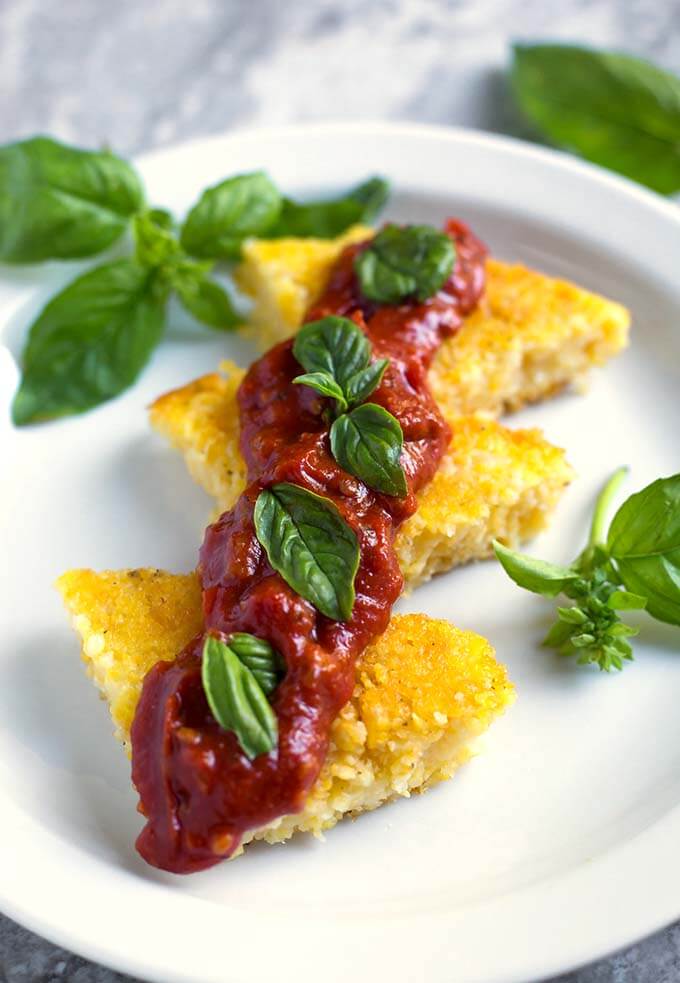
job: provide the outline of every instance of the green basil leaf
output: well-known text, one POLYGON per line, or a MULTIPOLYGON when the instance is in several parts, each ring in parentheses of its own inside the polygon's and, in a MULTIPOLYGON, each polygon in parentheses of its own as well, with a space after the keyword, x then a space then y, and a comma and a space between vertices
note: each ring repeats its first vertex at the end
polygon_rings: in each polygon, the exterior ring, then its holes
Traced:
POLYGON ((424 301, 438 291, 450 276, 453 269, 456 254, 454 245, 449 236, 430 226, 400 226, 389 225, 376 236, 368 248, 358 254, 355 261, 355 268, 362 293, 369 299, 383 303, 396 303, 409 297, 424 301))
POLYGON ((337 462, 348 472, 361 480, 370 488, 392 496, 404 497, 408 492, 405 474, 400 463, 400 457, 403 445, 403 433, 398 420, 383 407, 370 403, 366 403, 335 420, 330 431, 331 450, 337 462))
POLYGON ((82 412, 117 395, 134 382, 160 339, 163 330, 166 293, 153 272, 130 259, 120 259, 87 272, 50 300, 31 328, 24 354, 23 378, 12 407, 14 421, 17 425, 82 412))
POLYGON ((667 478, 657 480, 625 501, 612 520, 607 537, 607 547, 626 590, 647 599, 647 611, 658 620, 680 625, 680 474, 667 478))
POLYGON ((279 483, 261 492, 255 506, 254 519, 257 538, 266 551, 271 565, 296 592, 311 603, 324 615, 338 621, 348 620, 351 616, 355 597, 354 581, 360 558, 357 537, 331 501, 292 483, 279 483))
POLYGON ((315 390, 324 396, 332 398, 337 401, 338 407, 341 411, 347 407, 347 403, 343 391, 336 381, 326 372, 314 372, 298 376, 293 380, 294 384, 305 385, 315 390))
POLYGON ((144 195, 141 183, 134 169, 127 163, 110 152, 94 152, 72 148, 46 137, 37 137, 0 147, 0 261, 11 263, 30 263, 53 259, 70 259, 93 255, 107 248, 123 233, 131 216, 143 206, 144 195))
POLYGON ((629 55, 558 44, 515 45, 511 79, 514 93, 521 108, 541 133, 558 146, 574 151, 589 160, 621 173, 662 193, 669 194, 680 191, 680 78, 636 57, 629 55))
POLYGON ((321 372, 331 376, 344 391, 350 378, 369 365, 371 348, 367 337, 354 322, 344 317, 328 316, 303 326, 296 336, 293 345, 293 354, 308 373, 321 372))
POLYGON ((553 624, 541 642, 542 646, 560 649, 570 640, 575 627, 571 624, 561 619, 553 624))
POLYGON ((616 622, 608 627, 605 634, 611 638, 636 636, 639 632, 639 628, 629 626, 621 622, 616 622))
POLYGON ((132 228, 135 245, 135 255, 138 262, 142 265, 150 267, 158 267, 172 260, 181 254, 180 246, 173 232, 173 219, 169 212, 157 208, 139 213, 133 219, 132 228))
POLYGON ((340 198, 306 203, 298 203, 288 198, 284 198, 280 217, 273 228, 267 232, 268 237, 281 237, 285 236, 304 237, 333 238, 337 237, 354 224, 368 224, 372 222, 385 205, 389 194, 389 183, 383 178, 374 177, 352 189, 340 198))
POLYGON ((182 274, 182 266, 173 276, 172 281, 182 306, 199 321, 218 330, 229 331, 233 330, 242 323, 243 319, 234 308, 228 293, 220 284, 205 273, 186 270, 186 263, 182 274))
POLYGON ((607 606, 613 610, 627 610, 644 609, 647 604, 647 598, 643 596, 629 592, 630 591, 615 590, 607 600, 607 606))
POLYGON ((213 636, 207 635, 204 643, 202 659, 202 684, 212 713, 222 728, 235 734, 245 754, 252 760, 261 754, 270 752, 278 742, 278 730, 276 717, 254 673, 240 658, 232 643, 228 644, 213 636))
POLYGON ((572 606, 570 607, 558 607, 557 610, 559 620, 569 624, 578 626, 584 624, 588 619, 586 614, 582 609, 577 606, 572 606))
POLYGON ((232 634, 229 638, 229 646, 236 654, 240 660, 253 674, 265 694, 270 695, 279 683, 285 669, 284 661, 276 650, 265 640, 250 634, 238 632, 232 634))
POLYGON ((262 235, 276 222, 281 210, 281 196, 269 177, 263 171, 231 177, 204 191, 198 202, 190 211, 181 229, 181 243, 186 252, 196 257, 208 259, 239 259, 242 241, 247 237, 262 235))
POLYGON ((566 584, 577 579, 580 575, 569 568, 549 563, 511 550, 494 539, 493 546, 497 558, 510 578, 522 588, 547 597, 555 597, 561 592, 566 584))
POLYGON ((368 398, 380 384, 385 371, 389 363, 389 359, 382 359, 374 362, 364 369, 351 376, 346 383, 346 392, 347 400, 350 406, 356 405, 368 398))

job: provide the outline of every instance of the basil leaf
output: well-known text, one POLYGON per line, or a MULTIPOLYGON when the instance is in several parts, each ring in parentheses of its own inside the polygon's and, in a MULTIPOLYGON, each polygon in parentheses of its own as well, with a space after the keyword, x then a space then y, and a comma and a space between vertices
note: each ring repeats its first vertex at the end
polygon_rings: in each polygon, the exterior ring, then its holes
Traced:
POLYGON ((389 363, 389 359, 382 359, 372 363, 366 368, 352 375, 346 382, 346 395, 349 405, 355 405, 364 401, 380 384, 385 371, 389 363))
POLYGON ((181 245, 190 255, 207 259, 239 259, 242 241, 247 237, 263 234, 275 223, 281 210, 281 196, 269 177, 263 171, 231 177, 206 190, 187 216, 181 231, 181 245))
POLYGON ((24 354, 24 373, 12 409, 14 422, 18 425, 81 412, 112 398, 134 382, 160 339, 163 329, 166 294, 154 273, 131 259, 121 259, 92 270, 78 278, 48 303, 31 328, 24 354))
POLYGON ((570 641, 574 628, 572 624, 560 619, 553 624, 546 635, 542 640, 541 645, 559 649, 563 647, 566 643, 570 641))
POLYGON ((173 232, 173 219, 169 212, 158 209, 143 211, 134 217, 132 225, 136 259, 140 264, 151 267, 158 267, 181 254, 179 244, 173 232))
POLYGON ((497 558, 510 578, 522 588, 547 597, 556 597, 568 583, 577 579, 580 575, 569 568, 553 564, 510 550, 498 541, 494 539, 493 546, 497 558))
POLYGON ((172 277, 172 282, 183 307, 199 321, 215 329, 226 331, 234 330, 244 320, 234 308, 228 293, 219 283, 200 270, 193 270, 184 264, 172 277))
POLYGON ((383 229, 374 239, 368 248, 356 255, 355 268, 362 294, 369 299, 383 303, 396 303, 412 296, 422 302, 437 292, 451 275, 455 261, 456 251, 450 237, 430 226, 400 226, 390 225, 383 229))
POLYGON ((329 316, 304 325, 295 338, 293 346, 293 354, 308 373, 321 372, 331 376, 343 390, 351 377, 369 365, 371 348, 367 337, 354 322, 344 317, 329 316))
POLYGON ((648 603, 646 597, 627 591, 617 590, 611 594, 607 600, 607 606, 613 610, 627 610, 644 609, 648 603))
POLYGON ((647 598, 647 611, 658 620, 680 625, 680 474, 664 479, 659 479, 626 500, 616 514, 610 526, 607 538, 607 547, 626 590, 647 598))
POLYGON ((359 549, 356 535, 331 501, 291 483, 279 483, 261 492, 256 502, 254 517, 257 538, 266 551, 271 565, 296 592, 311 603, 323 614, 337 621, 348 620, 351 616, 355 599, 354 580, 359 564, 359 549))
POLYGON ((123 160, 109 152, 93 152, 72 148, 46 137, 37 137, 0 147, 0 261, 11 263, 31 263, 51 259, 69 259, 93 255, 107 248, 123 233, 131 216, 143 206, 144 195, 141 183, 134 169, 123 160))
POLYGON ((298 203, 288 198, 284 198, 280 217, 273 228, 267 232, 268 238, 288 236, 301 237, 335 238, 354 224, 370 224, 385 205, 389 194, 389 183, 383 178, 374 177, 354 188, 339 198, 308 203, 298 203))
POLYGON ((204 642, 201 671, 203 687, 212 713, 222 728, 235 734, 244 752, 251 760, 275 747, 278 740, 278 729, 276 717, 253 671, 242 662, 232 644, 228 644, 208 634, 204 642))
POLYGON ((236 632, 229 637, 229 646, 236 654, 242 663, 252 672, 263 691, 267 695, 271 694, 278 684, 285 669, 285 664, 278 652, 265 640, 248 633, 236 632))
POLYGON ((579 606, 565 607, 560 606, 557 609, 559 620, 571 625, 583 625, 588 619, 586 614, 579 606))
POLYGON ((541 133, 557 145, 576 152, 590 161, 619 172, 661 193, 669 194, 680 191, 680 78, 634 56, 559 44, 533 45, 515 45, 511 81, 515 96, 521 108, 541 133))
POLYGON ((406 478, 399 460, 403 445, 403 433, 398 420, 383 407, 370 403, 366 403, 335 420, 330 431, 331 450, 337 462, 347 471, 365 483, 368 487, 392 496, 403 497, 407 494, 406 478))
POLYGON ((325 372, 314 372, 298 376, 293 380, 294 384, 298 384, 305 385, 314 389, 322 395, 333 398, 337 401, 338 407, 341 411, 347 407, 347 403, 345 397, 341 388, 329 374, 325 372))

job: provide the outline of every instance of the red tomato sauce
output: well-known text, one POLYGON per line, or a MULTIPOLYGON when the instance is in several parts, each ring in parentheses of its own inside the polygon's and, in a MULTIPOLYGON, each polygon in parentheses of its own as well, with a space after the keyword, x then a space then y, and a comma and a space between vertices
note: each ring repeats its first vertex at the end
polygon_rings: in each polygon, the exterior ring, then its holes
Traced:
POLYGON ((132 775, 146 822, 136 847, 148 863, 179 874, 205 869, 234 854, 244 833, 301 810, 325 760, 331 725, 353 691, 357 656, 384 630, 404 584, 393 545, 396 529, 417 509, 416 494, 433 478, 452 435, 427 386, 427 371, 442 340, 456 332, 483 292, 485 249, 463 223, 451 219, 445 229, 456 245, 456 263, 449 281, 427 302, 380 305, 364 300, 352 268, 359 246, 348 247, 339 259, 326 290, 307 315, 308 322, 330 314, 350 317, 368 334, 374 357, 391 359, 379 388, 370 397, 398 418, 404 434, 403 464, 409 492, 404 500, 376 493, 341 469, 330 453, 328 429, 322 410, 326 402, 310 388, 291 384, 302 369, 293 356, 291 339, 276 346, 251 366, 238 391, 242 453, 247 463, 249 485, 235 505, 207 529, 200 556, 205 633, 249 632, 270 642, 284 657, 287 672, 270 699, 278 720, 279 746, 249 761, 233 733, 223 730, 212 716, 201 684, 202 633, 173 661, 160 661, 146 676, 132 728, 132 775), (254 531, 253 509, 262 488, 284 481, 294 483, 332 500, 358 537, 361 559, 355 582, 356 598, 350 621, 331 621, 300 596, 272 569, 254 531))

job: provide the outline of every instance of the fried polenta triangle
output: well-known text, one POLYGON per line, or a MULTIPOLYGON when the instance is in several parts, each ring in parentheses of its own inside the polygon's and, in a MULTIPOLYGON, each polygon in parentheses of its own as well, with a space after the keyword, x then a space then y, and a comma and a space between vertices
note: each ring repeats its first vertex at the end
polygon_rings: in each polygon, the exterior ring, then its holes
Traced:
MULTIPOLYGON (((488 642, 472 632, 458 630, 448 622, 419 615, 394 616, 387 630, 358 660, 355 693, 332 726, 329 754, 301 814, 286 816, 245 838, 280 842, 299 830, 319 834, 347 814, 355 815, 448 778, 475 752, 475 740, 514 699, 514 690, 488 642)), ((173 659, 202 625, 200 589, 197 575, 174 575, 153 569, 96 573, 87 569, 64 573, 57 584, 83 643, 82 655, 91 676, 108 702, 118 738, 126 742, 145 674, 159 659, 173 659)))

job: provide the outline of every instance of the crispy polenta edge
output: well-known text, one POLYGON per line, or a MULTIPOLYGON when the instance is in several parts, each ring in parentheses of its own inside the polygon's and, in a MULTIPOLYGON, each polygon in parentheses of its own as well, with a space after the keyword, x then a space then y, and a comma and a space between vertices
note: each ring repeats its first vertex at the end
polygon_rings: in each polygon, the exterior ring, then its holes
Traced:
MULTIPOLYGON (((385 633, 361 655, 357 665, 357 683, 352 697, 332 726, 328 756, 301 814, 285 816, 246 838, 279 842, 302 830, 319 835, 347 814, 356 815, 449 778, 475 751, 475 740, 514 699, 514 689, 488 641, 473 632, 459 630, 447 622, 420 615, 395 615, 385 633)), ((156 569, 100 572, 73 569, 56 583, 82 642, 82 655, 91 676, 109 705, 117 737, 126 743, 145 674, 159 659, 172 659, 201 627, 200 587, 196 575, 173 575, 156 569)))

